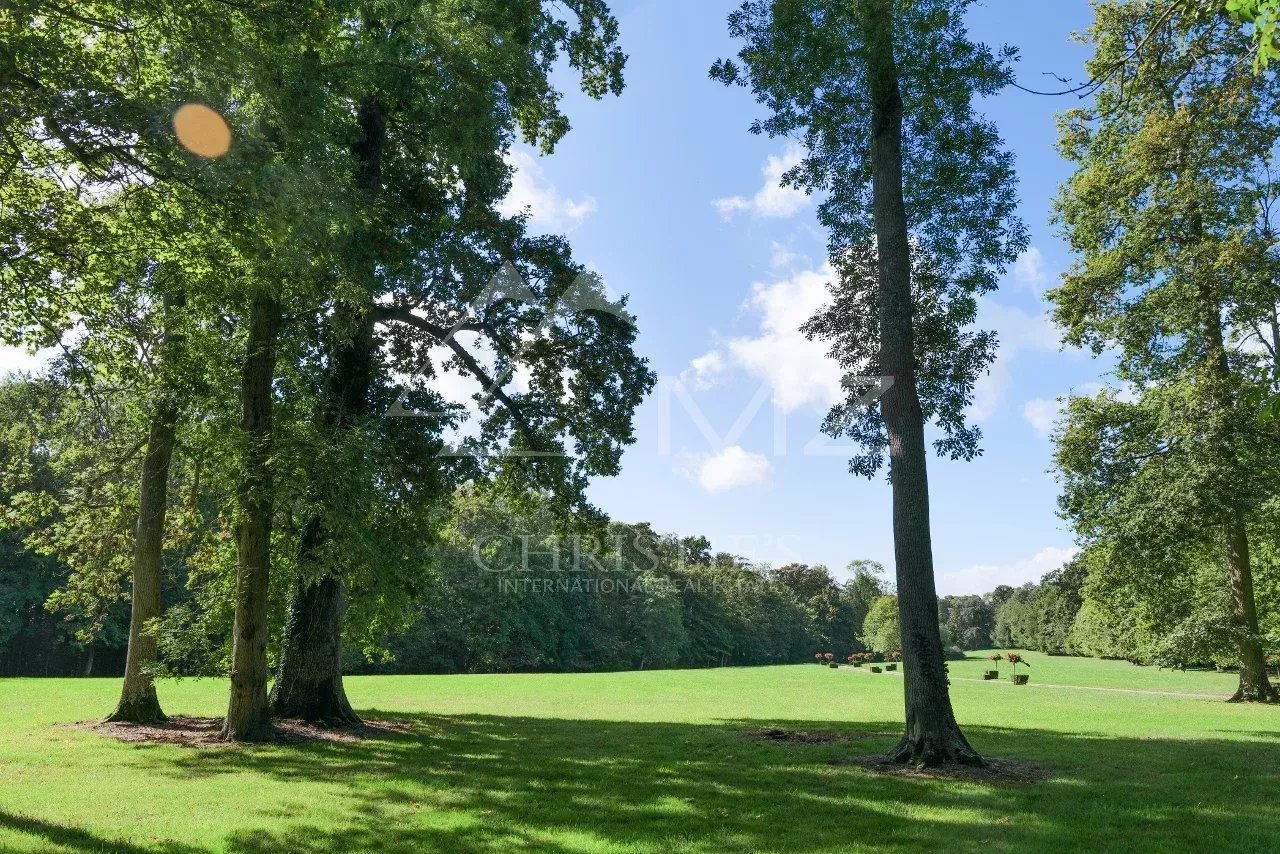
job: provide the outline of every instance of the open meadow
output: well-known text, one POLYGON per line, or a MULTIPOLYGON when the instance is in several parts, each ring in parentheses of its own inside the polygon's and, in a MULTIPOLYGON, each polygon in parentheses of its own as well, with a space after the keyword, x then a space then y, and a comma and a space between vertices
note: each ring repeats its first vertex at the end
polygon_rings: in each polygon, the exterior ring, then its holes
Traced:
MULTIPOLYGON (((950 664, 956 712, 975 747, 987 757, 1012 757, 1048 771, 1043 783, 999 784, 884 776, 837 760, 886 751, 901 734, 901 675, 808 665, 573 675, 384 676, 349 678, 350 699, 367 719, 405 722, 361 741, 204 747, 124 743, 73 724, 110 710, 119 686, 115 679, 10 679, 0 684, 0 851, 206 852, 435 851, 659 852, 933 850, 1038 851, 1278 850, 1280 840, 1280 708, 1219 701, 1235 688, 1232 673, 1162 671, 1116 662, 1029 654, 1031 683, 984 682, 985 655, 950 664)), ((217 716, 225 704, 225 681, 192 679, 160 685, 170 715, 217 716)))

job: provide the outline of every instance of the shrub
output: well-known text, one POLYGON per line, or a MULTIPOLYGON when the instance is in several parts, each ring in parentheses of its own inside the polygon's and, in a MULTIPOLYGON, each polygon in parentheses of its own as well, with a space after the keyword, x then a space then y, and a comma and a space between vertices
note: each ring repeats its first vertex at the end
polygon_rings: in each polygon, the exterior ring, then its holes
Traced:
POLYGON ((895 596, 882 596, 874 601, 863 624, 864 643, 873 650, 882 653, 901 649, 902 645, 900 634, 897 600, 895 596))

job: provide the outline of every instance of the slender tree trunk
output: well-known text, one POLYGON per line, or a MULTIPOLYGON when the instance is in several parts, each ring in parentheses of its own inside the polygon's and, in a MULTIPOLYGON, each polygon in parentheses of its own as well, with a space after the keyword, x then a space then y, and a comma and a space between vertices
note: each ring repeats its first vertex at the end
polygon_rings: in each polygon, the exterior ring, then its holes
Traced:
MULTIPOLYGON (((107 721, 149 724, 166 720, 158 700, 153 678, 157 655, 157 641, 146 625, 162 615, 162 596, 163 548, 168 498, 167 493, 173 450, 176 438, 177 408, 168 390, 163 388, 152 415, 140 479, 138 519, 136 525, 132 575, 131 619, 122 694, 115 710, 107 721)), ((172 351, 180 342, 180 337, 171 330, 169 313, 182 302, 181 296, 164 298, 164 327, 160 351, 162 383, 172 360, 172 351)))
MULTIPOLYGON (((1280 697, 1267 678, 1264 653, 1258 640, 1259 630, 1251 567, 1246 519, 1243 510, 1229 497, 1230 503, 1224 509, 1223 526, 1228 578, 1236 625, 1250 636, 1239 641, 1239 687, 1230 700, 1234 702, 1275 702, 1280 697)), ((1217 453, 1223 461, 1236 458, 1234 437, 1230 433, 1234 404, 1230 368, 1226 353, 1221 316, 1221 302, 1215 287, 1206 280, 1198 286, 1205 361, 1217 411, 1214 421, 1220 434, 1216 437, 1217 453)), ((1197 234, 1202 230, 1198 215, 1192 222, 1197 234)), ((1225 492, 1231 489, 1229 484, 1220 488, 1225 492)))
POLYGON ((1271 336, 1271 347, 1273 367, 1273 383, 1280 387, 1280 313, 1273 307, 1269 321, 1269 325, 1271 336))
MULTIPOLYGON (((1258 636, 1258 622, 1251 569, 1247 531, 1242 518, 1237 513, 1227 524, 1226 533, 1228 574, 1236 623, 1254 637, 1258 636)), ((1273 702, 1280 700, 1276 690, 1268 680, 1263 649, 1256 640, 1244 640, 1239 643, 1240 668, 1238 689, 1230 699, 1234 701, 1273 702)))
POLYGON ((892 761, 927 765, 984 763, 958 727, 951 705, 939 626, 931 543, 924 421, 917 390, 914 342, 909 233, 903 196, 903 109, 893 44, 893 0, 871 0, 864 8, 872 106, 871 162, 880 287, 880 371, 895 380, 880 402, 888 434, 898 603, 903 647, 906 724, 904 736, 888 756, 892 761))
POLYGON ((254 296, 249 321, 249 335, 242 376, 242 428, 248 445, 239 493, 238 560, 236 586, 230 700, 221 735, 224 740, 253 740, 271 737, 267 692, 268 602, 273 501, 271 464, 272 422, 272 386, 274 377, 276 337, 280 310, 273 298, 261 294, 254 296))
MULTIPOLYGON (((305 528, 300 557, 302 573, 292 590, 279 669, 271 697, 273 714, 337 726, 358 726, 361 722, 345 695, 341 668, 342 628, 346 605, 345 581, 339 569, 321 565, 321 554, 331 538, 320 517, 310 520, 305 528)), ((373 377, 373 318, 368 307, 339 306, 334 317, 335 340, 321 409, 318 417, 321 435, 332 442, 340 442, 344 431, 369 412, 369 398, 373 377)), ((356 163, 355 186, 371 199, 381 191, 381 169, 386 138, 386 108, 376 96, 363 99, 357 111, 358 134, 352 152, 356 163)), ((364 234, 361 249, 370 250, 369 270, 371 285, 375 267, 370 234, 364 234)), ((343 501, 343 495, 314 495, 319 506, 343 501)))
POLYGON ((160 618, 162 611, 161 589, 163 546, 167 501, 167 486, 176 431, 176 410, 171 401, 162 398, 152 416, 146 453, 143 461, 133 563, 131 618, 123 690, 115 711, 108 717, 109 721, 149 724, 165 720, 158 699, 153 679, 157 648, 156 638, 147 628, 147 622, 160 618))

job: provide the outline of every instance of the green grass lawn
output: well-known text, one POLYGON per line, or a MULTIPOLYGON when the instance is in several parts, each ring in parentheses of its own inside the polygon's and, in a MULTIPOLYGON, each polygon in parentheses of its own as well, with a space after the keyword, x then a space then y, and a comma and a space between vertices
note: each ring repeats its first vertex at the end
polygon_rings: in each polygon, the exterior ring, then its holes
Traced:
MULTIPOLYGON (((411 730, 354 743, 319 742, 229 749, 127 744, 58 724, 91 718, 110 709, 118 688, 117 680, 0 680, 0 851, 205 852, 441 851, 658 852, 932 850, 1035 851, 1280 851, 1280 708, 1223 704, 1235 683, 1230 674, 1165 672, 1112 662, 1032 655, 1029 686, 992 682, 981 682, 982 658, 951 664, 955 708, 976 748, 989 755, 1022 759, 1050 767, 1050 781, 1016 787, 886 777, 828 760, 886 750, 896 739, 902 715, 901 676, 804 665, 762 668, 577 675, 358 677, 347 682, 353 704, 368 716, 412 721, 411 730), (798 745, 755 740, 746 731, 767 726, 843 733, 840 742, 798 745)), ((170 714, 215 715, 225 706, 226 684, 213 679, 162 684, 163 705, 170 714)))

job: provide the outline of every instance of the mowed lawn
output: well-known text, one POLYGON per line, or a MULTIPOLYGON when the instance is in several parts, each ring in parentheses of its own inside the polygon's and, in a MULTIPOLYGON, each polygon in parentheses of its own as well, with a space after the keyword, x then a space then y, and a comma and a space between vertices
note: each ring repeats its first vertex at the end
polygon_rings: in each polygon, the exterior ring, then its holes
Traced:
MULTIPOLYGON (((901 729, 901 676, 805 665, 760 668, 575 675, 356 677, 347 682, 352 701, 366 716, 412 722, 407 732, 375 736, 362 742, 195 749, 179 746, 126 744, 65 724, 99 716, 111 707, 118 681, 0 679, 0 851, 206 852, 438 851, 661 852, 938 850, 959 851, 1280 851, 1280 708, 1225 704, 1235 677, 1203 672, 1174 673, 1113 662, 1030 655, 1030 686, 1015 685, 979 680, 989 663, 980 658, 951 664, 954 703, 975 747, 988 755, 1021 759, 1051 768, 1048 782, 1014 786, 888 778, 830 760, 887 750, 901 729), (812 744, 776 743, 749 735, 762 726, 841 733, 841 741, 812 744)), ((225 703, 226 685, 217 679, 163 683, 162 698, 169 714, 216 715, 225 703)))

